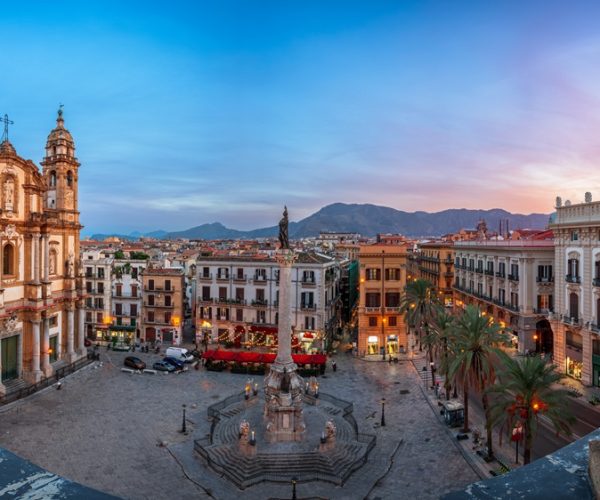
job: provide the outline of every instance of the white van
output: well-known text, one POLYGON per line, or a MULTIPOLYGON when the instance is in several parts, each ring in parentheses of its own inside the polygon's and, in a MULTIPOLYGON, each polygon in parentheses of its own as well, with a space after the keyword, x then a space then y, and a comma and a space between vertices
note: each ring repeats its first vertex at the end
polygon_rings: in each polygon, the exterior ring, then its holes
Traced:
POLYGON ((166 356, 169 356, 181 361, 185 362, 190 363, 194 360, 194 356, 185 348, 175 347, 168 347, 166 351, 166 356))

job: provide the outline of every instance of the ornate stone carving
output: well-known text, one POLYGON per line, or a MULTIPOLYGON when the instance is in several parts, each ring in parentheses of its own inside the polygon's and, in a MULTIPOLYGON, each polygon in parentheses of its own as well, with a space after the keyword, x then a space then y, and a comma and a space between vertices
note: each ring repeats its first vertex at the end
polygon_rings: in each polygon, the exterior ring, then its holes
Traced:
POLYGON ((555 204, 556 208, 560 208, 562 205, 562 198, 559 196, 557 196, 555 202, 555 204))

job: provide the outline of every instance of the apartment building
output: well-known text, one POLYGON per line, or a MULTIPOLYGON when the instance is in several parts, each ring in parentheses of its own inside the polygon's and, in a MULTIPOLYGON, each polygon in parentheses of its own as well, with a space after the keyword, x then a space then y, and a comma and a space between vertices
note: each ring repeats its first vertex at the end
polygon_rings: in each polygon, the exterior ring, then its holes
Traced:
POLYGON ((418 278, 427 280, 434 286, 439 296, 440 303, 448 307, 453 307, 454 257, 454 243, 451 241, 438 241, 436 242, 427 242, 420 244, 417 250, 411 254, 411 267, 412 273, 409 273, 408 279, 418 278))
POLYGON ((165 345, 180 345, 182 341, 182 329, 183 325, 185 284, 183 270, 176 268, 155 268, 150 265, 141 271, 143 296, 141 323, 141 340, 147 342, 159 342, 165 345))
POLYGON ((111 324, 109 328, 111 337, 116 337, 118 342, 131 342, 140 337, 140 325, 143 290, 141 275, 147 266, 147 260, 116 259, 112 262, 111 287, 112 292, 111 299, 111 324))
POLYGON ((105 341, 110 338, 109 327, 112 323, 111 315, 112 311, 112 279, 111 275, 113 260, 111 254, 101 250, 86 250, 82 256, 82 266, 84 273, 85 292, 86 296, 85 301, 85 326, 87 338, 97 341, 105 341))
POLYGON ((586 193, 584 203, 572 204, 567 201, 563 206, 560 198, 557 198, 556 212, 552 217, 549 227, 554 231, 555 243, 555 314, 550 318, 554 334, 554 361, 568 375, 580 380, 586 385, 600 386, 600 202, 592 202, 591 193, 586 193))
MULTIPOLYGON (((275 259, 263 254, 252 255, 199 257, 197 261, 197 289, 196 330, 200 342, 205 341, 232 343, 237 346, 275 346, 277 341, 279 282, 279 268, 275 259)), ((306 349, 327 349, 340 324, 341 302, 339 282, 341 276, 339 263, 333 258, 318 254, 301 252, 293 266, 292 273, 292 321, 295 331, 294 346, 306 349)))
POLYGON ((401 299, 406 283, 406 260, 407 248, 406 244, 394 245, 361 245, 359 256, 359 268, 358 347, 359 355, 372 356, 383 356, 407 352, 409 348, 404 316, 400 313, 401 299))
POLYGON ((551 354, 553 350, 553 333, 546 316, 554 309, 554 243, 549 232, 527 240, 507 240, 455 241, 454 246, 455 259, 454 266, 454 277, 455 305, 460 308, 466 304, 474 304, 479 306, 483 313, 491 316, 508 332, 514 335, 514 341, 521 353, 537 351, 551 354))

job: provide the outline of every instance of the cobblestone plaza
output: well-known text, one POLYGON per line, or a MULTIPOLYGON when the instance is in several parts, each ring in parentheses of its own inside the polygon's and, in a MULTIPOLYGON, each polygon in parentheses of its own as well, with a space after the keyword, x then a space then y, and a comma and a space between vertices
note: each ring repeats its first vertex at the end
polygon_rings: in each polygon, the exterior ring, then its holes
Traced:
MULTIPOLYGON (((246 498, 291 498, 291 485, 262 483, 242 491, 207 469, 193 450, 193 439, 205 436, 211 427, 205 411, 209 405, 243 388, 246 375, 191 370, 179 375, 133 375, 121 372, 124 353, 107 352, 102 354, 103 365, 82 370, 65 380, 60 391, 51 388, 32 397, 0 410, 0 445, 50 471, 86 485, 125 498, 161 498, 173 495, 184 498, 233 498, 242 494, 246 498), (181 434, 183 403, 187 411, 187 435, 181 434)), ((436 498, 478 479, 432 411, 421 391, 419 378, 410 362, 394 364, 361 361, 342 355, 336 357, 338 370, 320 378, 321 390, 354 403, 354 414, 361 431, 376 434, 377 443, 365 466, 354 473, 341 488, 325 483, 300 483, 297 489, 298 497, 347 498, 436 498), (385 412, 386 427, 380 427, 382 397, 386 399, 385 412)), ((148 363, 159 356, 149 354, 140 354, 148 363)))

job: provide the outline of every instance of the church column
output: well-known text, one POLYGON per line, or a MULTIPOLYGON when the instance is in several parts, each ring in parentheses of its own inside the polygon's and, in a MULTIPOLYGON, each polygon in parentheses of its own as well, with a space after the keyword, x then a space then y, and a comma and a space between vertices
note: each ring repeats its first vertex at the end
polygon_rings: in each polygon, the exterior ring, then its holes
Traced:
POLYGON ((69 362, 73 362, 75 357, 74 344, 74 311, 73 306, 70 306, 67 312, 67 358, 69 362))
POLYGON ((78 344, 79 352, 82 356, 86 354, 86 350, 84 342, 85 318, 85 310, 83 302, 78 310, 78 344))
POLYGON ((43 234, 42 237, 43 259, 43 281, 48 283, 49 279, 49 234, 43 234))
POLYGON ((42 370, 47 378, 52 374, 52 368, 50 364, 49 357, 49 338, 50 322, 49 318, 43 318, 43 339, 41 351, 42 359, 42 370))
POLYGON ((39 242, 40 234, 32 234, 32 245, 33 249, 32 253, 33 257, 32 260, 33 278, 35 283, 40 283, 40 268, 41 264, 40 259, 40 247, 39 242))
POLYGON ((32 328, 32 369, 34 381, 39 381, 41 377, 40 364, 40 320, 31 320, 32 328))
POLYGON ((4 385, 2 383, 2 351, 1 340, 0 342, 0 396, 2 396, 6 393, 4 385))

